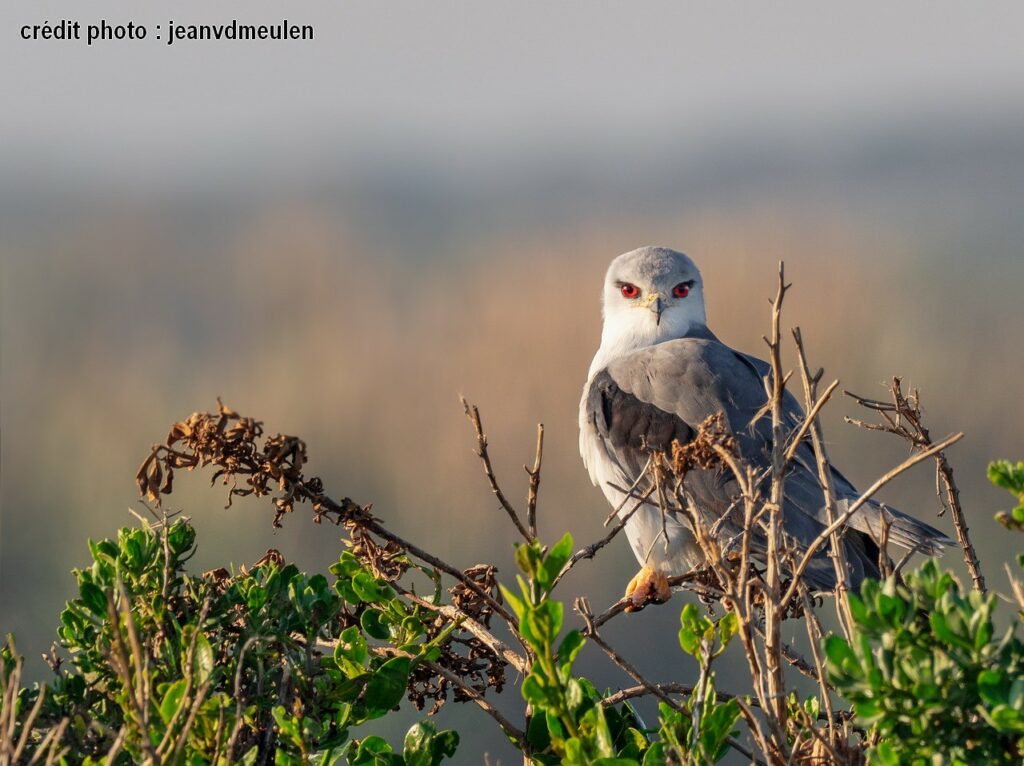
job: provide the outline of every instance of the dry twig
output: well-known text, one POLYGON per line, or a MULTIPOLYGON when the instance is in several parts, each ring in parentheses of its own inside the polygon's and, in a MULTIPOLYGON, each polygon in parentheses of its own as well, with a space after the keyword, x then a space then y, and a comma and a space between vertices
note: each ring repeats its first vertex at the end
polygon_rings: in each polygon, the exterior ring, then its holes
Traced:
MULTIPOLYGON (((924 425, 919 394, 916 389, 907 394, 902 393, 902 378, 894 377, 889 385, 892 402, 885 402, 869 399, 844 390, 846 395, 852 398, 861 406, 880 414, 884 422, 875 424, 847 417, 846 422, 870 430, 886 432, 901 437, 919 451, 927 450, 934 445, 929 429, 924 425)), ((953 476, 953 470, 943 451, 932 452, 936 463, 936 485, 940 503, 940 517, 949 507, 953 521, 957 538, 975 587, 980 593, 986 593, 985 579, 982 573, 979 559, 970 538, 968 524, 961 504, 959 489, 953 476)))
MULTIPOLYGON (((531 541, 536 537, 523 524, 516 510, 506 498, 497 481, 489 455, 487 438, 484 432, 478 408, 468 403, 465 398, 460 398, 466 414, 474 428, 477 444, 476 454, 482 462, 485 473, 492 491, 516 528, 527 543, 531 541)), ((530 483, 533 513, 535 513, 536 491, 539 484, 540 459, 542 454, 542 445, 543 431, 541 426, 538 431, 538 441, 537 456, 535 465, 536 475, 527 470, 531 477, 530 483)))

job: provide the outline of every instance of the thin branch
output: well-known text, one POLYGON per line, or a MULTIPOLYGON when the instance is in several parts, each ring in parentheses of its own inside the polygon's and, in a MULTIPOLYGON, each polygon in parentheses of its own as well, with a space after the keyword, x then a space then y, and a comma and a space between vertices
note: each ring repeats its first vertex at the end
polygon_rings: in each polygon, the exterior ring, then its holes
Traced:
MULTIPOLYGON (((619 690, 600 700, 599 704, 603 707, 612 707, 626 701, 655 695, 645 685, 637 685, 619 690)), ((687 684, 672 682, 650 684, 664 694, 673 694, 688 697, 694 693, 695 687, 687 684)), ((715 697, 720 700, 742 700, 746 696, 720 691, 715 689, 715 697)), ((848 719, 848 714, 844 712, 834 714, 834 722, 838 724, 848 719)), ((825 723, 828 719, 828 713, 820 712, 817 719, 825 723)), ((748 701, 751 706, 758 708, 759 704, 756 698, 752 698, 748 701)))
MULTIPOLYGON (((707 577, 707 570, 696 570, 688 573, 668 577, 667 581, 670 588, 683 587, 699 596, 719 600, 723 594, 718 590, 712 590, 706 587, 701 587, 701 580, 707 577)), ((633 603, 629 597, 623 597, 609 606, 605 611, 593 618, 593 625, 598 629, 615 617, 625 612, 627 607, 633 603)))
MULTIPOLYGON (((916 449, 924 450, 933 444, 929 429, 924 425, 918 392, 914 390, 908 395, 903 395, 901 378, 895 376, 889 386, 893 402, 883 402, 866 398, 847 391, 843 392, 863 407, 879 413, 885 419, 885 424, 873 424, 851 418, 844 418, 847 422, 869 430, 876 430, 894 434, 906 440, 916 449)), ((979 559, 970 538, 969 530, 961 502, 959 489, 953 476, 953 470, 944 453, 940 452, 934 455, 936 463, 936 484, 941 506, 940 517, 948 506, 953 520, 956 536, 975 587, 981 594, 987 591, 979 559), (943 489, 946 497, 942 497, 943 489)))
MULTIPOLYGON (((812 408, 804 422, 809 425, 819 482, 823 490, 825 503, 826 520, 830 524, 834 523, 839 514, 832 472, 820 422, 817 411, 812 408)), ((841 629, 845 637, 849 640, 852 634, 852 622, 847 599, 847 588, 848 568, 845 549, 839 529, 830 534, 830 553, 836 578, 835 606, 841 629)), ((793 328, 793 333, 807 405, 814 399, 821 373, 811 377, 800 328, 793 328)), ((828 390, 832 391, 838 383, 837 380, 828 390)))
POLYGON ((784 299, 789 286, 785 283, 784 263, 779 263, 777 295, 772 304, 771 339, 769 343, 771 373, 770 404, 772 432, 772 449, 771 458, 772 470, 769 507, 765 608, 765 658, 768 701, 770 705, 769 725, 772 729, 774 747, 780 755, 786 753, 788 746, 780 731, 786 729, 787 711, 784 697, 785 683, 780 661, 781 647, 781 606, 790 602, 788 597, 778 598, 782 587, 780 553, 783 539, 782 516, 785 497, 784 491, 786 463, 783 406, 785 387, 781 362, 781 312, 784 299))
POLYGON ((532 469, 524 465, 529 477, 529 484, 527 502, 527 525, 532 538, 537 539, 538 534, 537 530, 536 513, 543 455, 544 431, 543 423, 537 425, 537 437, 534 464, 532 469))
MULTIPOLYGON (((779 646, 779 653, 781 658, 803 675, 813 681, 818 682, 818 677, 815 668, 802 656, 795 650, 784 642, 780 641, 779 646)), ((759 621, 755 621, 754 629, 759 637, 766 639, 764 627, 759 621)))
POLYGON ((678 712, 685 712, 684 708, 675 700, 655 684, 649 681, 627 660, 623 657, 600 636, 592 611, 586 598, 580 596, 575 603, 575 610, 583 619, 586 626, 584 633, 587 637, 600 647, 612 661, 652 695, 663 701, 678 712))
POLYGON ((442 616, 449 621, 461 620, 460 627, 473 635, 490 648, 492 652, 506 661, 521 674, 525 675, 530 672, 530 665, 525 658, 517 653, 496 637, 484 626, 455 607, 447 605, 440 605, 423 598, 395 583, 391 583, 391 587, 395 589, 402 597, 413 603, 428 609, 442 616))
POLYGON ((646 501, 656 488, 652 485, 634 505, 604 537, 575 552, 566 563, 550 585, 552 590, 569 571, 581 560, 594 558, 597 552, 611 542, 625 526, 635 513, 646 501))
MULTIPOLYGON (((821 410, 828 401, 839 384, 839 380, 834 380, 826 389, 824 393, 812 404, 808 401, 809 408, 805 417, 797 431, 790 439, 790 445, 785 455, 786 464, 791 461, 803 440, 816 421, 821 410)), ((804 377, 805 387, 812 382, 808 377, 804 377)), ((793 330, 795 336, 799 336, 799 328, 793 330)), ((806 359, 802 359, 803 366, 806 367, 806 359)))
POLYGON ((236 745, 244 723, 244 697, 242 693, 242 677, 244 669, 244 662, 247 651, 258 642, 271 640, 267 637, 257 636, 250 636, 240 649, 235 673, 233 695, 236 702, 235 719, 231 733, 225 750, 225 754, 228 762, 232 762, 236 745))
MULTIPOLYGON (((208 614, 211 596, 207 594, 204 599, 186 653, 183 677, 185 685, 181 698, 167 726, 164 736, 157 748, 157 752, 162 759, 166 756, 170 748, 175 745, 174 736, 176 727, 181 716, 189 707, 194 680, 194 669, 195 651, 202 628, 208 614)), ((127 602, 127 595, 122 585, 123 598, 127 602)), ((190 726, 187 724, 184 733, 185 737, 190 726)), ((203 695, 197 695, 197 700, 202 700, 203 695)))
MULTIPOLYGON (((131 703, 141 731, 140 741, 147 757, 145 763, 150 764, 157 764, 161 762, 149 735, 147 725, 148 715, 145 705, 146 701, 137 693, 138 687, 133 683, 131 667, 128 656, 128 651, 121 631, 119 614, 115 605, 113 591, 107 591, 107 616, 113 629, 114 643, 113 649, 108 655, 108 659, 121 678, 127 696, 131 703)), ((126 617, 129 622, 134 620, 129 610, 126 617)), ((136 665, 141 669, 141 664, 136 660, 136 665)))
POLYGON ((37 748, 32 758, 29 762, 29 766, 33 766, 44 754, 46 757, 45 764, 49 765, 55 763, 71 750, 66 746, 59 750, 57 749, 70 723, 70 719, 65 717, 57 725, 49 730, 37 748))
MULTIPOLYGON (((601 700, 600 704, 604 707, 611 707, 628 700, 653 695, 649 687, 644 685, 638 685, 620 690, 601 700)), ((664 683, 650 684, 664 694, 675 694, 685 696, 691 696, 696 688, 686 684, 670 682, 664 683)), ((731 699, 734 695, 716 691, 717 696, 722 699, 731 699)))
POLYGON ((826 678, 821 652, 823 637, 822 627, 812 606, 811 599, 805 584, 801 584, 799 591, 804 610, 805 622, 821 697, 828 723, 830 738, 834 736, 833 719, 833 711, 830 691, 831 687, 826 678))
POLYGON ((487 603, 492 610, 503 618, 518 637, 516 618, 500 603, 463 572, 455 567, 391 532, 374 519, 359 520, 360 525, 382 538, 394 543, 415 557, 448 574, 457 580, 487 603))
POLYGON ((496 708, 477 691, 465 683, 456 675, 437 663, 425 660, 424 664, 437 674, 445 678, 463 694, 472 701, 493 719, 494 719, 507 735, 516 741, 518 748, 524 752, 527 748, 526 734, 512 723, 496 708))
POLYGON ((171 763, 179 763, 184 749, 188 740, 188 736, 195 723, 199 711, 209 692, 212 687, 212 681, 206 681, 196 692, 195 699, 192 704, 187 718, 177 738, 177 742, 171 758, 171 763))
POLYGON ((797 585, 797 578, 801 577, 813 556, 824 542, 835 532, 843 527, 864 504, 885 485, 920 462, 934 456, 963 438, 963 433, 956 433, 925 450, 909 457, 896 467, 887 472, 873 484, 852 503, 843 514, 818 535, 806 549, 800 564, 793 573, 794 579, 781 603, 787 603, 795 593, 797 585))
MULTIPOLYGON (((477 449, 475 454, 481 459, 485 473, 492 491, 516 528, 524 539, 528 542, 532 542, 534 537, 521 521, 517 512, 505 496, 499 485, 490 460, 487 437, 484 433, 478 408, 474 405, 470 405, 464 397, 460 397, 466 414, 474 428, 477 442, 477 449)), ((537 479, 539 485, 539 475, 537 479)))
POLYGON ((36 701, 26 719, 22 722, 23 730, 21 736, 14 750, 12 759, 12 763, 18 763, 32 730, 32 726, 42 707, 46 694, 46 686, 40 686, 36 701))
POLYGON ((625 506, 631 498, 635 499, 640 496, 634 493, 637 488, 650 469, 655 456, 652 452, 645 464, 644 468, 632 483, 628 489, 624 489, 613 482, 608 482, 608 486, 623 494, 623 499, 613 509, 607 516, 603 522, 603 526, 607 527, 615 517, 625 506))

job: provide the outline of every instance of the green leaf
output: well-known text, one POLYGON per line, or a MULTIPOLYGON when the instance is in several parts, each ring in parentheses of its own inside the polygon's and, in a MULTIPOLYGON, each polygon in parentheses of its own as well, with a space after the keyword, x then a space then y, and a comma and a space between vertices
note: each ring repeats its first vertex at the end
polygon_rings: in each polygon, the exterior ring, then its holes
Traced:
POLYGON ((381 640, 387 640, 390 636, 390 632, 388 627, 383 621, 384 614, 380 611, 375 609, 366 609, 362 614, 360 618, 360 623, 364 631, 372 637, 381 640))
POLYGON ((342 632, 338 638, 335 648, 334 657, 337 664, 348 676, 352 677, 361 674, 364 670, 369 657, 369 653, 366 641, 358 627, 352 626, 342 632))
POLYGON ((247 593, 247 606, 251 612, 258 612, 267 602, 268 598, 268 594, 266 590, 258 585, 254 585, 247 593))
POLYGON ((571 677, 566 684, 565 695, 566 703, 570 711, 575 713, 582 704, 584 700, 582 687, 577 679, 571 677))
POLYGON ((972 650, 972 644, 954 632, 950 626, 945 615, 937 612, 932 612, 929 616, 929 620, 932 628, 936 635, 944 642, 968 651, 972 650))
POLYGON ((214 667, 214 656, 212 647, 209 641, 204 634, 200 632, 197 636, 194 649, 192 666, 193 678, 193 683, 197 685, 201 685, 207 681, 212 674, 214 667))
POLYGON ((390 587, 375 580, 369 572, 363 570, 358 572, 352 577, 351 584, 353 589, 360 600, 367 603, 378 603, 392 599, 395 594, 390 587))
POLYGON ((999 460, 989 464, 988 471, 988 478, 994 484, 1005 489, 1018 496, 1018 498, 1024 500, 1021 496, 1024 495, 1024 461, 1020 461, 1014 464, 1007 460, 999 460))
POLYGON ((502 585, 499 585, 503 598, 510 606, 518 619, 522 620, 525 608, 524 602, 509 589, 502 585))
POLYGON ((399 704, 404 696, 412 663, 408 657, 394 657, 386 662, 373 673, 367 684, 364 696, 364 701, 370 713, 369 717, 373 718, 382 716, 399 704))
POLYGON ((346 749, 345 754, 350 766, 397 766, 404 763, 404 759, 394 754, 390 745, 380 736, 370 736, 359 742, 352 742, 346 749))
POLYGON ((739 619, 735 612, 728 612, 719 620, 718 625, 720 632, 720 641, 723 649, 729 644, 731 640, 739 631, 739 619))
POLYGON ((195 540, 196 533, 194 527, 183 521, 179 520, 172 524, 167 534, 168 545, 173 555, 180 556, 188 551, 192 546, 195 540))
POLYGON ((88 581, 82 581, 79 586, 81 602, 94 614, 102 618, 106 618, 107 614, 107 598, 105 593, 96 585, 88 581))
POLYGON ((832 664, 837 671, 848 672, 851 667, 856 667, 856 657, 852 649, 845 639, 836 635, 831 635, 826 638, 825 645, 825 652, 830 664, 832 664))
POLYGON ((546 600, 524 614, 520 626, 524 636, 536 649, 552 643, 560 631, 562 626, 564 608, 561 602, 546 600))
POLYGON ((664 748, 664 744, 660 742, 654 742, 645 754, 642 766, 663 766, 666 762, 666 754, 664 748))
POLYGON ((558 664, 563 667, 571 666, 582 648, 585 645, 586 641, 581 632, 575 629, 567 633, 567 634, 560 644, 557 651, 558 664))
POLYGON ((436 766, 446 757, 454 755, 459 742, 459 735, 453 731, 445 731, 438 733, 433 723, 426 721, 415 724, 407 733, 404 742, 404 752, 405 766, 436 766))
POLYGON ((183 678, 167 686, 163 698, 160 704, 159 711, 161 718, 165 724, 169 723, 180 706, 185 693, 186 683, 183 678))
POLYGON ((978 674, 977 681, 979 696, 986 702, 992 705, 995 705, 1005 701, 1007 689, 1004 688, 1003 680, 1004 676, 996 670, 988 669, 978 674))
POLYGON ((895 749, 888 742, 882 741, 868 752, 868 759, 870 766, 899 766, 900 758, 895 749))
POLYGON ((696 657, 700 655, 701 644, 709 630, 713 628, 713 624, 701 615, 694 603, 688 603, 682 608, 680 616, 681 628, 678 636, 680 645, 684 652, 696 657))
POLYGON ((309 760, 310 766, 344 766, 345 760, 345 749, 339 746, 313 754, 309 760))
POLYGON ((542 751, 548 748, 551 741, 547 726, 546 716, 534 714, 530 719, 529 725, 526 733, 528 742, 534 750, 542 751))
POLYGON ((538 543, 523 544, 516 545, 515 554, 515 561, 520 570, 529 577, 535 577, 538 571, 538 567, 541 560, 541 553, 538 543))
MULTIPOLYGON (((849 593, 847 598, 847 602, 850 610, 850 613, 855 623, 862 626, 868 623, 869 617, 867 608, 864 602, 857 594, 849 593)), ((862 594, 864 589, 862 585, 862 594)))
POLYGON ((804 710, 811 720, 816 720, 820 713, 820 704, 818 698, 815 696, 811 696, 806 699, 803 706, 804 710))
POLYGON ((548 600, 539 605, 537 609, 537 613, 542 616, 550 631, 549 637, 552 641, 560 632, 563 626, 564 606, 561 602, 557 601, 548 600))
POLYGON ((538 573, 538 583, 547 591, 571 556, 573 551, 573 537, 567 532, 549 551, 538 573))
POLYGON ((535 706, 542 708, 547 704, 548 695, 546 689, 546 684, 543 676, 534 671, 525 678, 521 687, 521 692, 524 699, 535 706))

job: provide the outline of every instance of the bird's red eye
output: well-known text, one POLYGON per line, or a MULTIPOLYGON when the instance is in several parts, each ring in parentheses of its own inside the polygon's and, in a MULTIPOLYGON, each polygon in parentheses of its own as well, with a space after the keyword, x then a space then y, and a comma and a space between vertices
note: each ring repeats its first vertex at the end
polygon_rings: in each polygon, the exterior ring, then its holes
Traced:
POLYGON ((678 284, 674 287, 673 292, 674 297, 679 298, 684 298, 688 296, 690 287, 689 283, 684 282, 678 284))
POLYGON ((623 297, 631 299, 639 296, 639 289, 635 285, 628 283, 623 283, 620 289, 623 297))

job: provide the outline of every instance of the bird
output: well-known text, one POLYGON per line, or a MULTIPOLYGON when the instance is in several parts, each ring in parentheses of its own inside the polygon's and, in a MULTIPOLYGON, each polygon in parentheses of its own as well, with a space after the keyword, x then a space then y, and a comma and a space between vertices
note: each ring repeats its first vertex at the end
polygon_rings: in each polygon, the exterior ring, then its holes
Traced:
MULTIPOLYGON (((625 589, 633 610, 670 598, 669 577, 685 574, 708 564, 686 514, 675 499, 641 501, 654 481, 647 468, 654 452, 671 453, 673 442, 692 443, 705 419, 718 414, 744 462, 769 476, 773 441, 771 417, 764 417, 771 366, 765 361, 736 350, 719 340, 708 327, 703 278, 692 258, 666 247, 643 247, 615 257, 607 270, 602 293, 603 328, 600 345, 590 366, 579 407, 580 452, 591 479, 620 517, 630 514, 623 529, 641 568, 625 589)), ((888 521, 887 541, 908 549, 935 555, 954 542, 937 529, 901 511, 869 499, 852 516, 840 535, 846 561, 845 585, 856 593, 866 578, 879 578, 879 542, 888 521)), ((813 449, 804 439, 785 475, 781 522, 785 537, 798 549, 808 546, 829 525, 826 504, 813 449)), ((721 466, 686 470, 680 498, 695 505, 726 552, 740 538, 744 522, 739 484, 732 472, 721 466)), ((823 545, 811 558, 802 576, 811 593, 834 592, 838 584, 834 566, 823 545)), ((827 466, 841 511, 860 496, 857 489, 832 465, 827 466)), ((792 429, 802 421, 805 413, 788 390, 781 401, 785 424, 792 429)), ((751 556, 764 558, 765 534, 755 529, 750 536, 751 556)))

